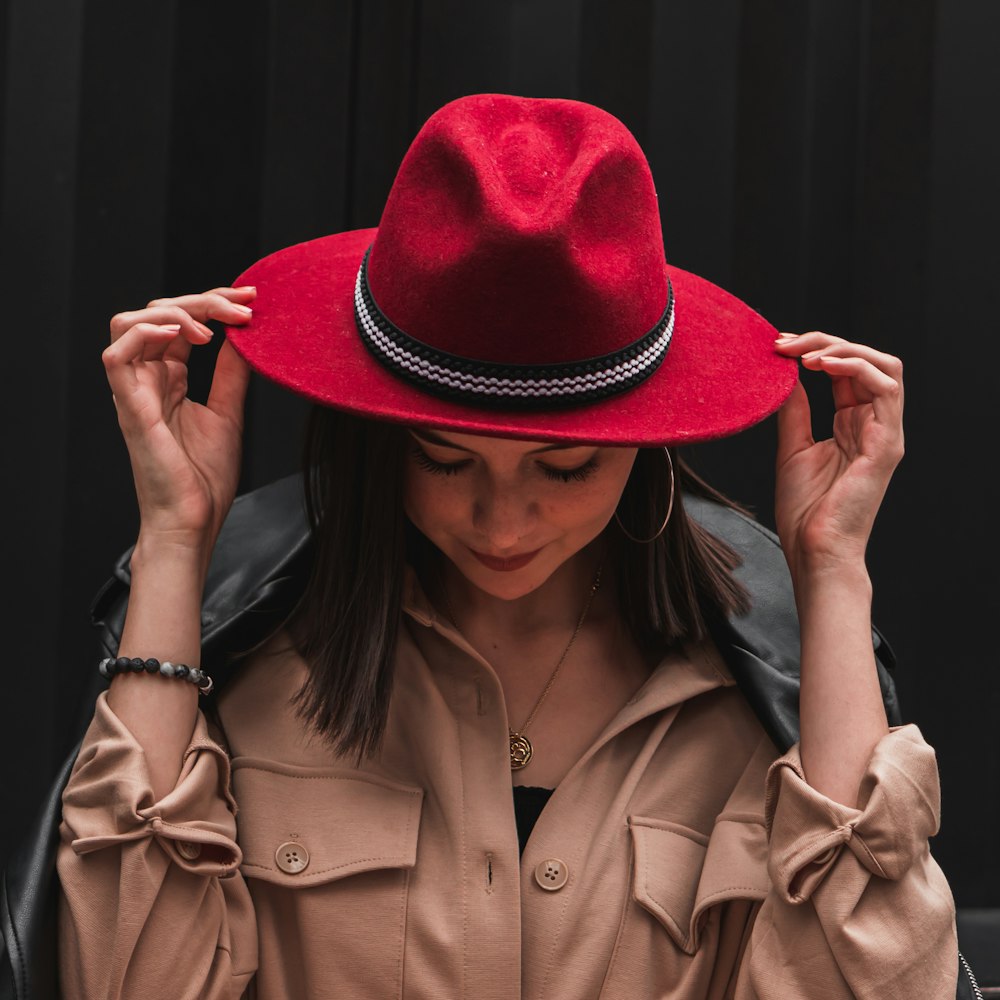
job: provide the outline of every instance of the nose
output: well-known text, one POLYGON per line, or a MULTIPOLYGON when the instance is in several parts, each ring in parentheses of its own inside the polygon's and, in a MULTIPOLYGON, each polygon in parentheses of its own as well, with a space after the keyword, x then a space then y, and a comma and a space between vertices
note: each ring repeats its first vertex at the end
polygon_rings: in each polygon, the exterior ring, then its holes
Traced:
POLYGON ((482 545, 489 554, 502 556, 508 553, 517 553, 523 550, 522 540, 532 538, 537 519, 538 509, 536 502, 513 489, 493 485, 476 497, 473 509, 473 525, 478 535, 483 541, 482 545))

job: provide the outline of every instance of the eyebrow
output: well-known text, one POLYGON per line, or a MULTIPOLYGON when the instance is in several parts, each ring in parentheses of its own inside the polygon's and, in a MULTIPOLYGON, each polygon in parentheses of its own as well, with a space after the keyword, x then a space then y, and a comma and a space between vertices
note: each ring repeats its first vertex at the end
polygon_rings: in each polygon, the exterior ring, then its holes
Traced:
MULTIPOLYGON (((410 428, 411 434, 420 439, 441 446, 474 454, 471 450, 463 447, 446 439, 432 431, 425 429, 418 430, 410 428)), ((530 454, 555 450, 565 450, 580 447, 588 447, 584 444, 564 444, 555 444, 545 445, 531 451, 530 454)))

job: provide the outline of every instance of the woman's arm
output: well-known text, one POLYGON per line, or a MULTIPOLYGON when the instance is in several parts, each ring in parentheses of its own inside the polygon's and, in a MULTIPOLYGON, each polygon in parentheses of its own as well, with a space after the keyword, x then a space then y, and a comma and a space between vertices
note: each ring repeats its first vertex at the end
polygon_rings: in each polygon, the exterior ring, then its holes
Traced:
MULTIPOLYGON (((64 793, 56 866, 60 882, 59 955, 63 994, 68 998, 170 996, 203 1000, 241 997, 257 964, 255 916, 247 888, 242 881, 228 758, 198 711, 196 686, 185 681, 145 673, 117 675, 99 700, 64 793)), ((220 350, 207 405, 187 399, 187 360, 193 344, 205 344, 213 335, 202 321, 212 318, 234 324, 248 320, 253 289, 218 289, 204 294, 152 301, 144 309, 115 316, 111 323, 112 343, 102 356, 130 458, 140 511, 140 532, 131 563, 132 581, 120 655, 200 665, 201 603, 207 568, 218 533, 234 498, 240 468, 243 404, 250 370, 227 342, 220 350)))
POLYGON ((776 495, 776 523, 793 581, 801 632, 800 745, 802 765, 810 785, 829 798, 852 807, 857 806, 858 786, 876 743, 889 732, 874 660, 871 629, 872 588, 865 564, 865 552, 873 523, 894 470, 903 455, 903 400, 902 363, 895 357, 815 331, 797 337, 783 334, 776 347, 781 353, 802 358, 804 366, 830 374, 836 408, 832 438, 816 442, 812 437, 810 408, 804 389, 798 384, 779 414, 776 495))
POLYGON ((806 777, 813 788, 833 800, 856 808, 861 779, 875 746, 889 731, 874 658, 870 619, 871 605, 871 584, 864 563, 811 572, 801 579, 796 591, 801 630, 800 753, 806 777))
MULTIPOLYGON (((131 562, 132 586, 119 655, 200 666, 200 615, 205 576, 218 533, 235 496, 240 467, 244 401, 250 370, 228 342, 218 354, 211 391, 205 406, 187 398, 189 355, 193 345, 205 345, 213 335, 204 321, 214 319, 237 325, 249 320, 254 290, 218 288, 207 293, 152 300, 144 309, 116 314, 110 322, 111 342, 102 357, 131 464, 140 514, 140 531, 131 562)), ((146 752, 152 788, 157 799, 174 786, 195 721, 197 693, 193 685, 156 675, 123 674, 113 677, 107 703, 146 752)))
POLYGON ((877 677, 870 622, 872 590, 864 559, 868 536, 894 468, 902 456, 902 369, 898 359, 817 332, 779 341, 778 349, 832 375, 836 412, 832 439, 814 442, 808 400, 799 384, 779 414, 776 503, 778 531, 793 581, 801 632, 800 741, 770 766, 764 793, 771 889, 755 919, 736 979, 735 1000, 871 1000, 888 995, 952 1000, 956 991, 957 963, 954 904, 948 883, 927 846, 940 820, 940 794, 935 754, 914 725, 888 727, 877 677))

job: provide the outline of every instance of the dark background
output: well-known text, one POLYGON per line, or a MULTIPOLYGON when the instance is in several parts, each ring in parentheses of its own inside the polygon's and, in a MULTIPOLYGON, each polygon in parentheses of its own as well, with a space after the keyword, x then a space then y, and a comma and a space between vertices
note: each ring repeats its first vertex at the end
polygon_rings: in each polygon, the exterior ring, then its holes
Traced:
MULTIPOLYGON (((902 710, 939 752, 943 827, 931 843, 962 908, 1000 907, 1000 686, 989 634, 998 609, 997 548, 990 525, 997 503, 995 434, 1000 146, 998 127, 1000 5, 993 0, 630 0, 612 2, 423 0, 5 0, 0 8, 2 131, 0 135, 0 300, 2 332, 7 663, 0 692, 4 750, 0 861, 23 831, 55 770, 80 733, 81 691, 97 660, 88 617, 89 601, 138 527, 131 476, 100 359, 111 315, 149 300, 229 283, 253 260, 286 244, 375 223, 403 152, 428 114, 453 97, 482 90, 578 98, 606 107, 630 127, 648 154, 660 196, 668 260, 733 290, 784 330, 823 329, 897 355, 905 362, 907 454, 887 495, 869 551, 877 621, 896 649, 902 710)), ((249 394, 244 490, 295 469, 304 404, 255 378, 249 394)), ((774 418, 742 436, 692 450, 696 467, 771 524, 774 418)), ((827 377, 805 373, 819 434, 830 436, 827 377)), ((204 400, 215 346, 198 349, 191 394, 204 400)))

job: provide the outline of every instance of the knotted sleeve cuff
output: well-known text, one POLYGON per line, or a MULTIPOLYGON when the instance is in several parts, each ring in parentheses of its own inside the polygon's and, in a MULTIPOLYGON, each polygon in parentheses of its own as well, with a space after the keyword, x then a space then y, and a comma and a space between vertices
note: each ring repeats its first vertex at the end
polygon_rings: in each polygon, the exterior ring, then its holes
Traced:
POLYGON ((224 877, 235 872, 243 857, 236 841, 236 803, 231 794, 229 758, 224 749, 210 736, 205 716, 200 712, 175 787, 160 800, 155 802, 143 748, 107 704, 107 692, 99 694, 94 714, 63 797, 62 839, 80 856, 112 846, 152 837, 177 865, 193 873, 224 877))
POLYGON ((927 848, 927 839, 938 831, 940 822, 940 787, 935 753, 914 724, 894 727, 876 744, 859 787, 858 808, 848 807, 826 797, 807 784, 797 743, 768 768, 765 793, 765 819, 769 840, 768 872, 775 889, 786 902, 801 903, 809 899, 847 847, 874 876, 898 881, 927 848))

